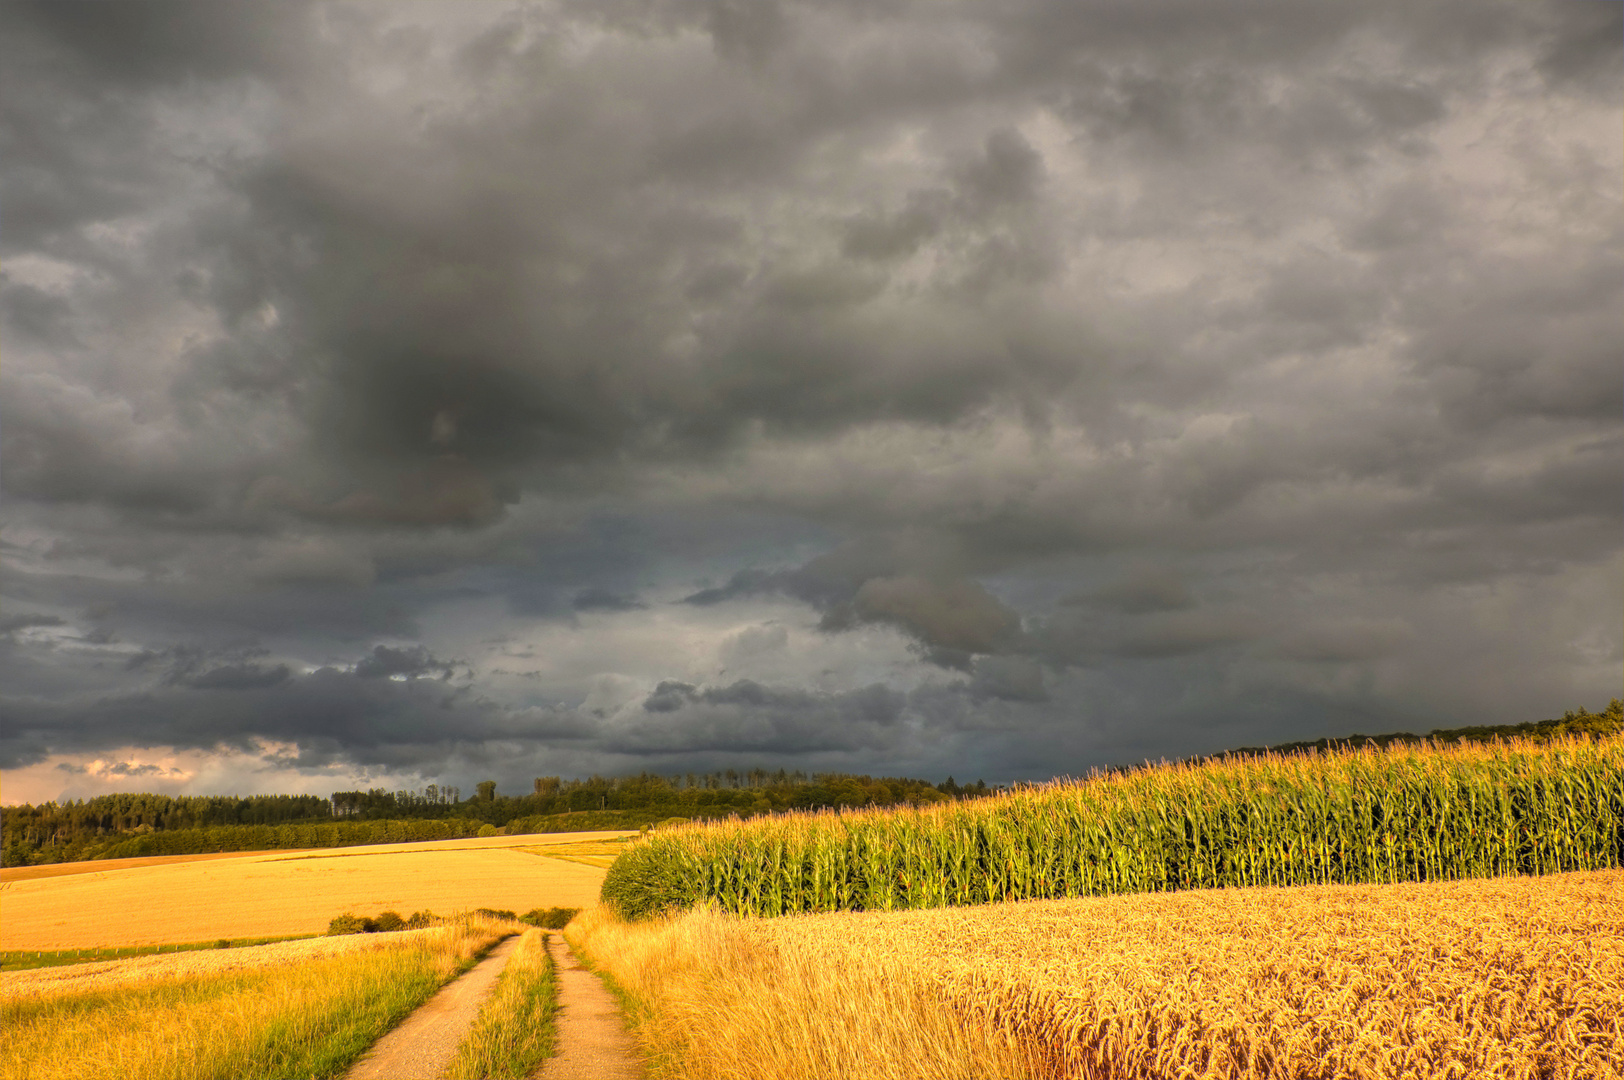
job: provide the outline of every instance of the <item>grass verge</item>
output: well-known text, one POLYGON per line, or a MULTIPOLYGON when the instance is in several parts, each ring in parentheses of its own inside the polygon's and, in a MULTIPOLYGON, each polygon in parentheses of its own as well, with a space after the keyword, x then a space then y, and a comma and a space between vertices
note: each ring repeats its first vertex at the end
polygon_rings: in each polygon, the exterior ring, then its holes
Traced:
POLYGON ((521 1077, 529 1075, 556 1050, 557 979, 554 965, 546 947, 546 930, 534 929, 525 931, 446 1075, 460 1078, 521 1077))
POLYGON ((995 1080, 1027 1076, 1024 1056, 1015 1040, 947 1009, 930 984, 896 978, 896 973, 862 960, 761 937, 753 922, 703 910, 669 918, 626 924, 602 907, 587 910, 564 931, 573 949, 622 1000, 629 1022, 655 1076, 679 1079, 817 1080, 841 1075, 876 1080, 995 1080))
POLYGON ((1297 1077, 1522 1078, 1620 1080, 1624 1069, 1624 870, 1456 882, 1239 889, 1001 904, 910 912, 844 913, 763 921, 705 911, 627 924, 600 907, 565 931, 578 952, 591 957, 635 999, 638 1031, 673 1080, 753 1076, 790 1080, 833 1076, 1103 1078, 1118 1080, 1284 1080, 1297 1077))
POLYGON ((264 937, 222 939, 215 941, 157 945, 53 950, 14 950, 0 951, 0 971, 26 970, 67 965, 125 959, 135 957, 192 951, 247 947, 293 940, 302 940, 318 936, 311 934, 264 937))
POLYGON ((513 928, 508 922, 463 919, 412 939, 311 962, 111 988, 16 995, 0 1001, 0 1025, 8 1034, 0 1049, 0 1076, 47 1080, 115 1076, 131 1080, 251 1080, 336 1076, 375 1041, 513 928))

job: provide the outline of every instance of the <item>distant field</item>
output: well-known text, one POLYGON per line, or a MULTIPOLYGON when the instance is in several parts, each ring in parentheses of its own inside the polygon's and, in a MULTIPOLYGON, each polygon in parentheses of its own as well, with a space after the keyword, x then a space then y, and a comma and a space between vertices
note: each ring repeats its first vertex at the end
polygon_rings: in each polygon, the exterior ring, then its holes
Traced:
POLYGON ((525 846, 521 849, 530 853, 579 863, 607 870, 617 857, 626 850, 625 841, 606 841, 576 840, 525 846))
POLYGON ((126 869, 145 866, 167 865, 180 863, 245 857, 264 853, 256 852, 219 852, 165 856, 151 856, 123 859, 99 860, 0 868, 0 883, 126 869))
MULTIPOLYGON (((83 948, 192 942, 223 938, 321 933, 332 916, 348 909, 364 916, 391 909, 406 915, 421 909, 444 914, 480 907, 525 911, 538 907, 586 907, 596 900, 604 874, 603 868, 519 850, 536 844, 532 835, 297 852, 277 851, 215 859, 187 856, 129 861, 138 865, 109 869, 109 863, 74 864, 85 870, 51 877, 0 878, 0 950, 83 948)), ((595 846, 625 833, 561 834, 554 843, 585 841, 595 846)))
POLYGON ((566 935, 640 1004, 640 1033, 653 1053, 670 1057, 672 1080, 750 1076, 763 1080, 808 1080, 819 1077, 1110 1077, 1114 1080, 1284 1080, 1297 1077, 1530 1078, 1616 1080, 1624 1073, 1624 870, 1452 882, 1217 889, 1114 897, 984 904, 963 908, 742 919, 705 912, 624 924, 601 906, 579 918, 566 935))

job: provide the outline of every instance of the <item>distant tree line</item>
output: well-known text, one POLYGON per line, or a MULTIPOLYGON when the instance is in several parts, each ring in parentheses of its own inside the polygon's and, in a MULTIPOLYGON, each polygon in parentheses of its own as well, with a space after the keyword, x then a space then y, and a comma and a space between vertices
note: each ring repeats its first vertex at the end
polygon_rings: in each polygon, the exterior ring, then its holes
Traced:
POLYGON ((1442 744, 1472 743, 1485 744, 1508 739, 1530 739, 1539 743, 1572 737, 1599 739, 1624 732, 1624 702, 1614 697, 1603 712, 1593 713, 1583 708, 1568 711, 1560 718, 1512 725, 1473 726, 1448 729, 1435 729, 1424 735, 1402 732, 1370 736, 1357 734, 1339 738, 1281 744, 1268 747, 1250 747, 1227 751, 1214 757, 1285 754, 1354 748, 1365 746, 1386 747, 1397 744, 1418 744, 1424 741, 1442 744))
POLYGON ((330 801, 313 795, 198 796, 119 793, 60 803, 50 802, 36 806, 27 804, 0 809, 0 823, 3 827, 4 865, 78 860, 89 857, 85 852, 108 846, 107 839, 165 832, 265 826, 330 819, 330 801), (47 858, 29 858, 36 853, 50 853, 47 858))
POLYGON ((495 781, 480 782, 473 797, 463 801, 459 787, 430 785, 421 790, 337 791, 330 796, 176 797, 147 794, 121 794, 0 809, 3 843, 0 856, 5 866, 204 852, 306 848, 457 838, 497 832, 548 832, 579 828, 634 828, 670 817, 748 816, 795 808, 917 805, 990 793, 985 782, 962 786, 951 778, 939 785, 913 779, 756 770, 661 776, 645 773, 632 777, 575 779, 537 778, 529 795, 499 795, 495 781))
MULTIPOLYGON (((459 787, 430 785, 421 790, 335 791, 329 800, 310 795, 180 796, 121 794, 0 809, 0 864, 7 866, 167 854, 315 847, 457 838, 484 834, 634 828, 672 817, 698 818, 749 817, 790 810, 921 805, 996 793, 983 781, 961 785, 952 777, 935 786, 924 780, 761 769, 580 779, 536 777, 531 793, 502 796, 493 780, 479 782, 474 796, 463 801, 459 787)), ((1216 757, 1421 742, 1488 742, 1508 738, 1551 739, 1574 736, 1601 738, 1624 732, 1624 702, 1614 698, 1603 712, 1569 711, 1559 718, 1526 724, 1437 729, 1424 736, 1405 732, 1236 749, 1216 757)))

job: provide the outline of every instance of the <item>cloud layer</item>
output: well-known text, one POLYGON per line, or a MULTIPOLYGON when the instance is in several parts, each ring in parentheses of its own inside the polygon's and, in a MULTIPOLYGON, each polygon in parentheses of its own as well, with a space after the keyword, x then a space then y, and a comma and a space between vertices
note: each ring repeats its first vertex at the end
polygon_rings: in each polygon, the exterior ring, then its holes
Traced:
POLYGON ((4 485, 1 764, 35 796, 94 761, 153 762, 219 753, 236 782, 274 791, 338 775, 526 785, 527 775, 740 763, 1010 778, 1348 730, 1530 720, 1622 692, 1618 340, 1624 340, 1619 6, 1584 3, 1062 4, 615 2, 229 5, 143 0, 123 5, 8 4, 0 31, 6 221, 0 240, 0 481, 4 485))

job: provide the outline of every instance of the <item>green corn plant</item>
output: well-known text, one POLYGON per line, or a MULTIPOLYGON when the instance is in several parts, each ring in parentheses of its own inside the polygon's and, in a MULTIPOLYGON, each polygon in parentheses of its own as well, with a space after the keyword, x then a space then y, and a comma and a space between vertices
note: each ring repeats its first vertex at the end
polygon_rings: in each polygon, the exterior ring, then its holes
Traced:
POLYGON ((837 910, 875 910, 1192 888, 1427 880, 1596 869, 1624 865, 1624 737, 1593 742, 1361 750, 1171 766, 1152 766, 1134 773, 1060 782, 978 802, 891 811, 825 812, 661 830, 632 845, 611 867, 602 899, 626 917, 639 918, 703 902, 737 913, 762 916, 837 910))

